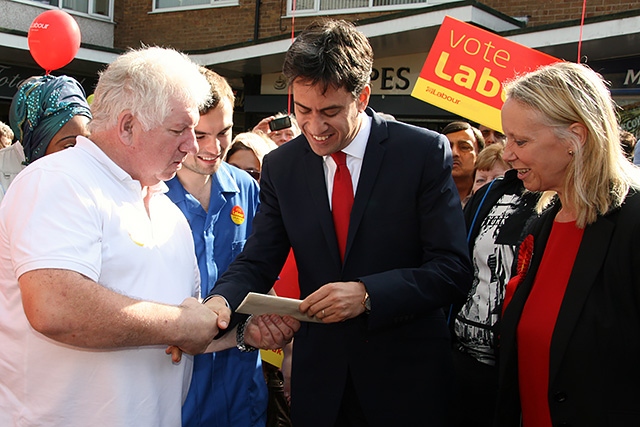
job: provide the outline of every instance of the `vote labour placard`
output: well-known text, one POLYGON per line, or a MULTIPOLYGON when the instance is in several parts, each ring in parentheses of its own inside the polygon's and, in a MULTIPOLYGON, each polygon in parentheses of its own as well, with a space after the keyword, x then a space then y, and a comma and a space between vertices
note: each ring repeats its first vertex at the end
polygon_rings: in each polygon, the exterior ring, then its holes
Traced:
POLYGON ((414 97, 473 121, 497 130, 502 130, 500 112, 504 99, 502 83, 517 75, 532 71, 540 66, 558 62, 559 59, 519 44, 456 19, 446 16, 438 32, 412 93, 414 97))

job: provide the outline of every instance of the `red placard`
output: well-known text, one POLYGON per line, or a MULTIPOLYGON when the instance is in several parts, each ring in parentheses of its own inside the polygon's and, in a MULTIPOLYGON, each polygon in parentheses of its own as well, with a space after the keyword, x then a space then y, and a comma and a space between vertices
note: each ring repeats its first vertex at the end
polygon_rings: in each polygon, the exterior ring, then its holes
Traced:
POLYGON ((502 83, 520 74, 535 70, 539 66, 559 62, 559 59, 519 44, 451 17, 446 16, 438 32, 412 93, 412 96, 473 121, 497 130, 502 131, 500 110, 504 102, 502 83))

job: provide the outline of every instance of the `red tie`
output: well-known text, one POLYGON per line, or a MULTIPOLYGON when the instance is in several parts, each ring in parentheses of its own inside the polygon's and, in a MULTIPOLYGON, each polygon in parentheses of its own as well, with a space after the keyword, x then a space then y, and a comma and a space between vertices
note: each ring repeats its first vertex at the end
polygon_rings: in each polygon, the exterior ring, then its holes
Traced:
POLYGON ((341 257, 343 261, 345 252, 351 211, 354 196, 351 176, 346 164, 346 154, 341 151, 331 154, 331 156, 338 166, 334 176, 332 199, 332 214, 341 257))

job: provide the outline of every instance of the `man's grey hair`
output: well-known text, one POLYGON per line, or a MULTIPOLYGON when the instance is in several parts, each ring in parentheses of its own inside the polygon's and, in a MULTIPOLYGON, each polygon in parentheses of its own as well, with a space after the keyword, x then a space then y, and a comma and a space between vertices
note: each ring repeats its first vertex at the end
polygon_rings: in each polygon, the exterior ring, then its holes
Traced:
POLYGON ((123 111, 129 110, 140 122, 145 131, 159 126, 171 113, 170 104, 175 101, 182 103, 188 107, 198 110, 208 102, 210 95, 210 86, 206 79, 199 71, 199 66, 184 54, 172 49, 157 47, 147 47, 130 51, 120 56, 101 73, 94 94, 94 100, 91 106, 93 118, 89 125, 90 132, 104 130, 117 125, 118 117, 123 111))

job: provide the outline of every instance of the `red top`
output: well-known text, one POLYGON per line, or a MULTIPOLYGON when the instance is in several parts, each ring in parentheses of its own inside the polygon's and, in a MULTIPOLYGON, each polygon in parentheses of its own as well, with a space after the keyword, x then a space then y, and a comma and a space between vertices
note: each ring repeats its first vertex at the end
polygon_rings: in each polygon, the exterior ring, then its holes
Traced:
POLYGON ((274 290, 277 296, 299 299, 300 297, 300 291, 298 281, 298 276, 297 267, 292 249, 280 274, 279 278, 274 285, 274 290))
POLYGON ((554 222, 531 292, 524 307, 517 329, 519 380, 519 387, 524 427, 552 427, 548 400, 550 348, 552 336, 560 308, 583 234, 584 230, 577 228, 575 221, 564 223, 554 222))

